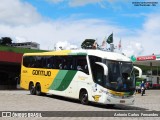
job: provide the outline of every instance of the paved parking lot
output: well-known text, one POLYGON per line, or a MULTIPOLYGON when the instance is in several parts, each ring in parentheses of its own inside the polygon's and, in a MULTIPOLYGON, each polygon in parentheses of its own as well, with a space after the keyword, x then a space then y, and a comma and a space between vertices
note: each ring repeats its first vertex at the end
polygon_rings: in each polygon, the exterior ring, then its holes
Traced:
MULTIPOLYGON (((114 107, 113 108, 107 107, 104 105, 95 104, 91 103, 90 105, 82 105, 78 100, 74 100, 66 98, 56 96, 52 95, 42 96, 31 95, 30 96, 29 91, 19 90, 15 90, 11 91, 3 90, 5 91, 0 91, 0 111, 117 111, 126 110, 128 111, 137 110, 135 111, 139 110, 144 111, 142 110, 149 111, 160 111, 160 90, 148 90, 146 91, 146 95, 142 96, 140 94, 136 94, 136 100, 134 105, 117 105, 114 107)), ((122 119, 126 119, 121 117, 122 118, 116 119, 118 118, 114 118, 114 120, 117 119, 117 120, 122 119)), ((57 119, 61 119, 60 117, 57 119)), ((131 119, 135 119, 134 117, 131 119)), ((74 119, 78 119, 80 118, 76 118, 74 119)), ((150 118, 147 119, 151 119, 151 116, 150 118)))

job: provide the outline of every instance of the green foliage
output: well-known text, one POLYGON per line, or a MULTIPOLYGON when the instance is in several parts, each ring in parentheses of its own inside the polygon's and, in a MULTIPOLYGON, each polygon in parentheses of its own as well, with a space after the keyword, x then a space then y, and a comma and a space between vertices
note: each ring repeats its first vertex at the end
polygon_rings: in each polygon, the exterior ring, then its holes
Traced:
POLYGON ((7 45, 12 44, 12 39, 8 37, 2 37, 0 40, 0 44, 3 45, 7 45))
POLYGON ((81 43, 81 48, 84 49, 93 49, 93 45, 95 42, 95 40, 93 39, 85 39, 85 41, 83 41, 82 45, 81 43))
POLYGON ((19 48, 7 46, 4 46, 0 45, 0 51, 8 51, 18 53, 27 53, 40 52, 48 52, 45 50, 37 50, 24 48, 19 48))

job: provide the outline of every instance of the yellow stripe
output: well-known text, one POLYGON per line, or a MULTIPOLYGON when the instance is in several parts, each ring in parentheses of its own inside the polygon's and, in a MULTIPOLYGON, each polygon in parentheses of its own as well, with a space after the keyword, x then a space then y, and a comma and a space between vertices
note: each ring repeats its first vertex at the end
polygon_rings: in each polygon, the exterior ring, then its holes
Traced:
POLYGON ((40 55, 41 56, 46 55, 44 56, 51 55, 67 55, 72 52, 70 51, 72 50, 61 50, 57 51, 48 52, 34 53, 25 53, 24 56, 29 56, 29 55, 33 56, 34 55, 40 55))
POLYGON ((109 93, 117 96, 124 96, 125 92, 118 92, 111 90, 109 90, 109 93))

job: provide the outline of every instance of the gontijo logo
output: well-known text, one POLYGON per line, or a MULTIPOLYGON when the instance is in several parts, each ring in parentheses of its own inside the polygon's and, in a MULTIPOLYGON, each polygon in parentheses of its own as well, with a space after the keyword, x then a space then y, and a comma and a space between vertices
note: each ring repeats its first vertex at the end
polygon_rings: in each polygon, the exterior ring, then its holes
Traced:
POLYGON ((33 70, 32 73, 34 75, 47 76, 51 76, 51 71, 38 70, 33 70))

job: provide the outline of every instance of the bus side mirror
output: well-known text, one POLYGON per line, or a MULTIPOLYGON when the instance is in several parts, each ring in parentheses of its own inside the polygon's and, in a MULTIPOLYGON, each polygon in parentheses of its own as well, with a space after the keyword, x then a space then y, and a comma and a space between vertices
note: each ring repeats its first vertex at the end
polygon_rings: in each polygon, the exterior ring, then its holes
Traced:
POLYGON ((104 75, 108 76, 108 68, 104 63, 98 62, 94 62, 97 64, 101 66, 102 68, 103 66, 104 71, 104 75))
POLYGON ((139 76, 137 77, 141 78, 142 76, 142 69, 136 66, 133 66, 133 68, 139 71, 139 76))

